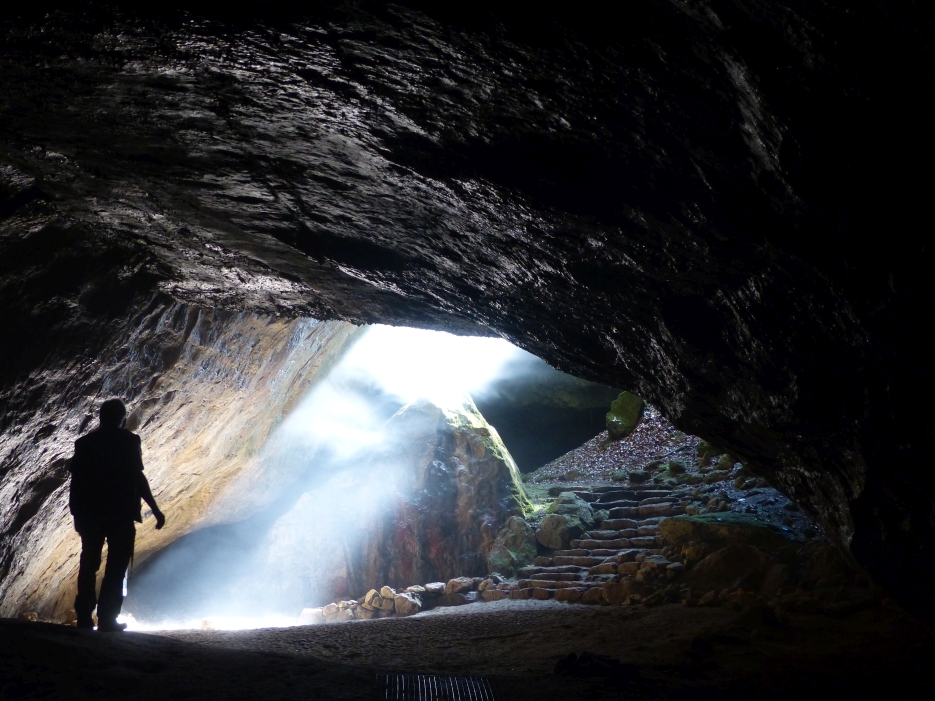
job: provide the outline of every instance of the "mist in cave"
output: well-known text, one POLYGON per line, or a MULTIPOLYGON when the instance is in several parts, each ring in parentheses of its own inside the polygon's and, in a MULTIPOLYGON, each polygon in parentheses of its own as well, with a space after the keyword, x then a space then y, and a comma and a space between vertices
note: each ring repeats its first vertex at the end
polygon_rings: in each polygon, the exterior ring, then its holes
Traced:
POLYGON ((267 507, 244 521, 224 523, 225 497, 218 498, 214 518, 221 522, 182 537, 131 574, 124 619, 135 629, 208 627, 234 629, 296 624, 301 607, 333 599, 332 581, 345 575, 340 560, 368 534, 359 525, 378 516, 396 491, 404 488, 401 470, 383 449, 388 442, 406 442, 408 436, 387 432, 386 423, 402 406, 425 400, 440 407, 457 406, 476 397, 495 404, 498 384, 528 374, 555 373, 544 362, 501 339, 457 336, 446 333, 377 325, 366 330, 354 345, 278 426, 260 455, 262 481, 255 487, 276 494, 267 507))

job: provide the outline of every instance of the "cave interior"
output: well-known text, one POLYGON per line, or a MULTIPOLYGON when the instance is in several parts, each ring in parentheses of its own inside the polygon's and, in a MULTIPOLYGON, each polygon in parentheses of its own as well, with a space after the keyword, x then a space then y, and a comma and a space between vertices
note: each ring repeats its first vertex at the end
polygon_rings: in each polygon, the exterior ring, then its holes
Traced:
MULTIPOLYGON (((928 107, 934 61, 933 23, 920 4, 781 0, 654 0, 634 5, 348 0, 252 2, 41 0, 5 11, 0 19, 0 635, 4 653, 2 691, 9 698, 89 698, 102 687, 136 697, 288 698, 298 683, 334 698, 373 698, 373 675, 387 670, 489 676, 503 697, 696 697, 835 693, 875 698, 927 688, 935 619, 935 478, 928 464, 935 439, 930 399, 935 375, 925 321, 933 307, 925 168, 934 147, 928 107), (493 575, 491 552, 508 552, 514 578, 488 587, 503 592, 541 569, 577 568, 598 606, 576 606, 554 593, 427 610, 413 616, 229 634, 220 631, 92 637, 61 624, 73 602, 79 548, 68 512, 69 462, 76 438, 94 428, 99 404, 120 396, 131 410, 126 426, 143 437, 147 475, 170 520, 161 531, 147 517, 137 530, 137 560, 153 600, 173 587, 156 576, 159 563, 204 568, 243 533, 309 531, 308 513, 362 514, 325 566, 283 536, 264 551, 267 563, 302 562, 332 587, 313 606, 376 588, 493 575), (489 391, 449 405, 390 392, 347 370, 346 359, 377 343, 379 328, 510 345, 522 360, 489 391), (801 541, 720 542, 721 572, 763 556, 761 570, 796 572, 803 584, 751 605, 731 587, 701 606, 693 595, 638 593, 662 558, 694 582, 707 570, 672 524, 718 529, 722 510, 746 518, 770 513, 801 541), (365 432, 337 441, 348 502, 308 505, 309 444, 284 441, 314 399, 320 428, 340 414, 335 391, 394 435, 364 460, 365 432), (621 390, 646 400, 642 433, 598 446, 608 406, 621 390), (595 532, 621 540, 660 537, 656 553, 591 563, 595 532), (648 469, 633 456, 651 426, 691 449, 648 469), (614 507, 577 531, 542 531, 543 516, 598 515, 602 495, 619 493, 614 507), (841 570, 809 585, 804 554, 841 570), (588 477, 601 454, 627 462, 588 477), (373 516, 392 492, 392 519, 373 516)), ((415 379, 436 361, 455 376, 471 363, 416 351, 415 379)))

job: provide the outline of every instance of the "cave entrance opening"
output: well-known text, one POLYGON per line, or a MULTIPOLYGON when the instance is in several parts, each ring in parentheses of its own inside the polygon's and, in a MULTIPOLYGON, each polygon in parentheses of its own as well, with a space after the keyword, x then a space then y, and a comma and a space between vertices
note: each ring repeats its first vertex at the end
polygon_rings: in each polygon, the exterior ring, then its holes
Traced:
MULTIPOLYGON (((603 431, 607 408, 619 390, 584 381, 550 368, 545 362, 499 338, 468 337, 402 327, 366 327, 270 434, 254 468, 216 499, 200 527, 154 555, 133 574, 125 619, 133 629, 173 627, 254 628, 295 624, 301 608, 357 594, 375 574, 385 574, 408 566, 415 574, 421 567, 394 562, 406 548, 393 545, 401 539, 410 538, 418 551, 419 537, 388 532, 394 528, 419 530, 405 520, 432 520, 446 503, 453 513, 420 536, 426 548, 457 550, 457 517, 501 522, 506 513, 496 516, 473 503, 466 490, 490 490, 488 482, 424 477, 434 470, 467 469, 460 463, 469 461, 459 450, 478 451, 458 444, 481 435, 501 446, 514 481, 603 431), (251 514, 240 514, 237 495, 249 494, 254 506, 251 514), (425 429, 438 413, 449 433, 425 429), (363 572, 377 558, 383 573, 363 572), (461 492, 450 497, 444 493, 452 484, 461 492)), ((415 555, 434 562, 422 568, 440 576, 447 558, 439 553, 415 555)), ((469 570, 486 564, 472 561, 471 552, 451 552, 469 570)), ((465 530, 477 531, 477 524, 462 525, 465 530)))

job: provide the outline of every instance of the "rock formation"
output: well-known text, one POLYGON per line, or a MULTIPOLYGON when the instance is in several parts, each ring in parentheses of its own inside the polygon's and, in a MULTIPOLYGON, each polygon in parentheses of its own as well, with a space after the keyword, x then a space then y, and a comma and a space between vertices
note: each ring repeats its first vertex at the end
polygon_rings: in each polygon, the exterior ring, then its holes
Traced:
MULTIPOLYGON (((130 607, 149 607, 147 618, 179 616, 179 605, 196 592, 202 613, 237 596, 244 600, 239 610, 260 613, 273 609, 292 615, 303 607, 323 604, 337 597, 356 599, 385 585, 399 591, 418 583, 486 575, 489 555, 496 555, 498 536, 508 522, 524 525, 522 517, 529 506, 517 469, 496 432, 465 397, 463 404, 440 407, 423 400, 406 406, 386 423, 378 452, 355 461, 296 497, 289 508, 266 527, 251 552, 239 552, 248 546, 231 548, 229 556, 242 558, 206 588, 199 580, 205 575, 196 571, 172 571, 148 582, 149 571, 141 573, 130 607), (162 581, 172 581, 175 612, 158 600, 162 581), (207 590, 215 586, 220 590, 213 599, 207 590)), ((527 556, 528 565, 536 555, 534 547, 527 556)), ((180 543, 165 550, 167 555, 184 544, 180 543)))
MULTIPOLYGON (((932 448, 931 368, 925 323, 933 295, 923 208, 927 183, 917 175, 933 151, 927 107, 935 43, 924 7, 864 1, 839 5, 799 1, 676 3, 657 1, 626 8, 620 23, 588 8, 525 11, 525 3, 483 3, 440 10, 426 4, 318 4, 306 10, 276 4, 206 17, 173 8, 81 4, 81 12, 48 12, 43 2, 7 15, 0 26, 0 326, 0 425, 6 445, 36 445, 3 463, 3 561, 10 563, 12 541, 50 537, 42 498, 62 480, 53 435, 77 395, 58 380, 93 363, 114 332, 139 328, 145 303, 156 291, 203 308, 394 323, 503 335, 567 372, 637 392, 686 431, 714 441, 792 495, 839 545, 908 607, 935 620, 932 448)), ((128 355, 110 368, 117 375, 134 360, 128 355)))
POLYGON ((398 465, 404 474, 398 488, 397 505, 376 524, 363 543, 363 557, 354 575, 361 589, 387 584, 399 588, 427 581, 448 580, 454 577, 486 575, 488 568, 488 558, 498 535, 510 516, 522 517, 529 506, 514 462, 496 432, 467 400, 462 406, 443 407, 422 403, 404 408, 387 425, 397 443, 374 460, 376 464, 398 465))
POLYGON ((151 518, 138 528, 135 562, 142 565, 148 556, 190 530, 215 522, 240 518, 262 507, 289 486, 291 475, 280 475, 277 481, 256 473, 256 457, 272 428, 341 353, 358 329, 343 322, 285 321, 248 314, 202 310, 157 297, 143 312, 114 325, 103 337, 86 339, 94 349, 93 357, 59 358, 25 378, 4 395, 9 424, 0 442, 5 475, 0 488, 3 539, 0 563, 0 615, 10 615, 27 608, 52 617, 72 607, 80 544, 67 509, 67 460, 72 456, 74 439, 97 424, 96 410, 102 396, 122 395, 132 410, 127 426, 145 433, 144 462, 155 496, 170 515, 166 528, 155 532, 151 518), (223 514, 211 509, 220 494, 229 497, 223 514), (40 400, 29 403, 30 391, 40 400))

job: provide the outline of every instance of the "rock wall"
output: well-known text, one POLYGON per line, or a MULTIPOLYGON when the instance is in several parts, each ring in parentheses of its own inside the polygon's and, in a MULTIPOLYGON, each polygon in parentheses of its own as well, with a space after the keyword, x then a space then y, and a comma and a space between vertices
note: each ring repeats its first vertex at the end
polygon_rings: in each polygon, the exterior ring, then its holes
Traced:
POLYGON ((137 528, 136 563, 143 563, 151 554, 191 530, 220 519, 237 519, 262 507, 289 485, 288 475, 273 483, 252 473, 256 455, 272 428, 352 340, 357 328, 343 322, 287 321, 247 314, 198 309, 159 296, 110 327, 96 330, 102 337, 85 339, 98 347, 89 359, 63 344, 51 358, 3 395, 5 429, 0 445, 3 474, 0 483, 0 616, 31 609, 51 618, 72 606, 80 545, 68 511, 68 463, 75 438, 97 425, 96 409, 105 397, 124 397, 131 411, 127 425, 142 436, 146 471, 156 497, 168 519, 166 528, 156 532, 152 517, 137 528), (234 484, 236 510, 212 511, 211 504, 234 484), (26 399, 31 395, 43 398, 30 404, 26 399))
MULTIPOLYGON (((125 318, 120 289, 150 296, 157 289, 197 306, 499 333, 565 371, 639 393, 683 429, 728 449, 795 498, 845 550, 908 607, 935 618, 932 448, 932 365, 924 321, 933 301, 924 178, 916 176, 934 152, 927 108, 935 43, 924 7, 861 1, 842 5, 797 1, 682 3, 657 0, 621 10, 620 22, 588 7, 536 8, 509 2, 431 7, 427 4, 321 3, 307 9, 277 3, 205 16, 157 6, 81 4, 81 12, 49 12, 42 2, 7 15, 0 26, 0 268, 3 397, 19 397, 6 415, 34 417, 45 400, 22 383, 61 346, 56 373, 96 356, 96 339, 84 345, 50 335, 83 314, 93 330, 125 318)), ((35 434, 45 423, 2 424, 35 434)), ((35 480, 51 475, 36 462, 27 468, 35 480)))
POLYGON ((399 588, 426 581, 444 581, 460 575, 479 576, 487 573, 487 557, 498 533, 510 515, 522 515, 528 504, 516 466, 496 432, 466 398, 464 405, 440 407, 425 401, 405 406, 385 425, 386 443, 377 454, 356 467, 341 480, 303 494, 292 509, 273 524, 262 548, 263 573, 250 582, 261 598, 264 589, 279 588, 282 599, 275 603, 292 616, 304 606, 324 604, 338 596, 358 597, 385 584, 399 588))
POLYGON ((487 575, 487 560, 495 539, 510 516, 524 516, 529 507, 516 465, 496 431, 480 414, 469 399, 462 406, 441 408, 426 402, 408 406, 392 419, 387 428, 397 437, 397 444, 376 461, 401 465, 406 475, 390 515, 378 521, 363 542, 363 555, 359 568, 350 570, 351 580, 359 594, 384 584, 398 588, 429 581, 445 581, 458 576, 487 575))

